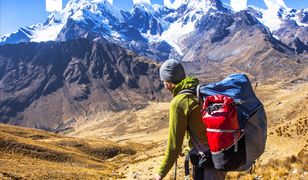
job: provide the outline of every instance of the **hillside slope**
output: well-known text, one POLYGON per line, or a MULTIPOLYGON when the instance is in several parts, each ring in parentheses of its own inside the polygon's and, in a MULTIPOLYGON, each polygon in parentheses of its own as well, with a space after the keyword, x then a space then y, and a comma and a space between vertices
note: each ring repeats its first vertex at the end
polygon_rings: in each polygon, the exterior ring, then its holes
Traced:
MULTIPOLYGON (((113 112, 100 112, 87 117, 85 122, 80 121, 75 128, 67 132, 67 136, 31 129, 0 124, 0 165, 0 178, 17 179, 15 178, 38 179, 50 178, 55 179, 85 178, 90 179, 151 179, 155 170, 162 161, 167 141, 168 125, 168 113, 169 103, 151 102, 146 108, 124 111, 119 113, 113 112), (76 136, 74 138, 68 136, 76 136)), ((304 179, 308 177, 308 116, 307 112, 308 102, 308 83, 293 83, 291 84, 261 85, 257 87, 256 92, 264 104, 267 113, 269 126, 266 150, 256 164, 256 170, 251 175, 247 172, 235 173, 228 173, 228 179, 252 179, 256 178, 269 179, 304 179)), ((183 156, 178 159, 178 178, 184 177, 183 156)), ((166 179, 172 178, 173 171, 170 172, 166 179)))
POLYGON ((76 117, 82 115, 88 115, 94 112, 105 111, 117 111, 129 108, 143 106, 147 101, 161 98, 160 91, 162 87, 158 75, 158 64, 145 57, 138 56, 133 53, 114 44, 106 41, 100 43, 83 39, 78 39, 64 42, 24 43, 0 46, 0 122, 52 131, 59 131, 69 128, 77 121, 76 117))
POLYGON ((43 131, 6 125, 0 124, 0 179, 104 179, 110 177, 117 178, 117 174, 112 172, 120 165, 110 160, 112 158, 120 154, 130 155, 135 154, 136 150, 130 147, 117 144, 107 140, 99 139, 80 139, 67 137, 43 131))
MULTIPOLYGON (((261 100, 264 103, 268 118, 268 136, 266 150, 256 165, 256 170, 252 175, 246 172, 242 173, 228 173, 230 179, 244 178, 242 179, 251 179, 257 177, 262 177, 265 179, 273 179, 277 178, 288 179, 300 179, 307 177, 308 147, 308 123, 308 115, 307 111, 308 103, 308 84, 304 82, 293 82, 295 83, 270 85, 258 85, 256 91, 257 95, 261 100)), ((80 137, 105 137, 124 144, 128 142, 134 142, 141 143, 148 147, 140 151, 137 151, 136 155, 124 158, 119 157, 114 160, 125 164, 117 171, 127 179, 150 179, 162 160, 167 142, 168 124, 168 103, 160 103, 154 102, 144 109, 127 111, 119 114, 101 114, 93 115, 88 121, 77 126, 75 130, 69 133, 69 135, 80 137), (115 125, 115 119, 121 119, 119 125, 115 125)), ((184 163, 184 158, 180 157, 178 168, 179 177, 183 177, 184 163)), ((172 177, 173 171, 170 171, 168 177, 172 177)))

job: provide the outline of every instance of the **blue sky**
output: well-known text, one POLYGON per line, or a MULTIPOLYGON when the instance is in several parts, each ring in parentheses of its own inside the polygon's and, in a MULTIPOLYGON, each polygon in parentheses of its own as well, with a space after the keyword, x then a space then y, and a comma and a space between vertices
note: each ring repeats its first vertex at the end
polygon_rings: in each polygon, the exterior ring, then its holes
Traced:
MULTIPOLYGON (((4 34, 12 32, 18 30, 22 26, 32 25, 32 24, 44 22, 49 14, 45 10, 45 0, 0 0, 0 36, 4 34)), ((289 7, 298 9, 301 8, 308 8, 308 4, 307 0, 285 0, 286 5, 289 7)), ((127 10, 131 9, 133 5, 132 0, 113 0, 115 6, 121 9, 127 10)), ((248 4, 257 6, 265 9, 265 3, 261 0, 248 0, 248 4)), ((156 3, 158 4, 162 4, 163 0, 151 0, 152 4, 156 3)), ((68 0, 63 0, 63 5, 64 7, 68 0)), ((221 0, 225 3, 229 3, 229 0, 221 0)))

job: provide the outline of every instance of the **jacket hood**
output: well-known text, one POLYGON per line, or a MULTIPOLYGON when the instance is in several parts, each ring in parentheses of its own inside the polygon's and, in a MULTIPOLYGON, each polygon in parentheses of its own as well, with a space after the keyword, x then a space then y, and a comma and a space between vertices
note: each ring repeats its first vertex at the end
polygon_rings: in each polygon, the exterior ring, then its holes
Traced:
POLYGON ((197 78, 191 77, 186 77, 186 78, 181 81, 181 82, 176 85, 173 91, 173 95, 174 97, 181 91, 185 89, 194 88, 192 87, 197 87, 199 84, 199 80, 197 78))

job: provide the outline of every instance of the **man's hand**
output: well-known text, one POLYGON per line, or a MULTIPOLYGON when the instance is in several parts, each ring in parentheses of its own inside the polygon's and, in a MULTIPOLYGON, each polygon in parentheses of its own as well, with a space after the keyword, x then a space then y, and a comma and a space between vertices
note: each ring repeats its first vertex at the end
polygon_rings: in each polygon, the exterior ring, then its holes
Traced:
POLYGON ((162 178, 159 174, 155 174, 154 176, 154 180, 162 180, 162 178))

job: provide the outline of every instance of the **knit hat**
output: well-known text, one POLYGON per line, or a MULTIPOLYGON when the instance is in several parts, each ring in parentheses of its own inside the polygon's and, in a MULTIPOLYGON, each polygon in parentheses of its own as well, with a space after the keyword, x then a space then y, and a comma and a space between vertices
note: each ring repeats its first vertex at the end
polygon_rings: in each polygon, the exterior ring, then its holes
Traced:
POLYGON ((163 81, 170 81, 175 84, 179 83, 181 81, 186 77, 184 69, 181 63, 180 62, 173 59, 169 59, 165 61, 160 68, 160 79, 163 81))

